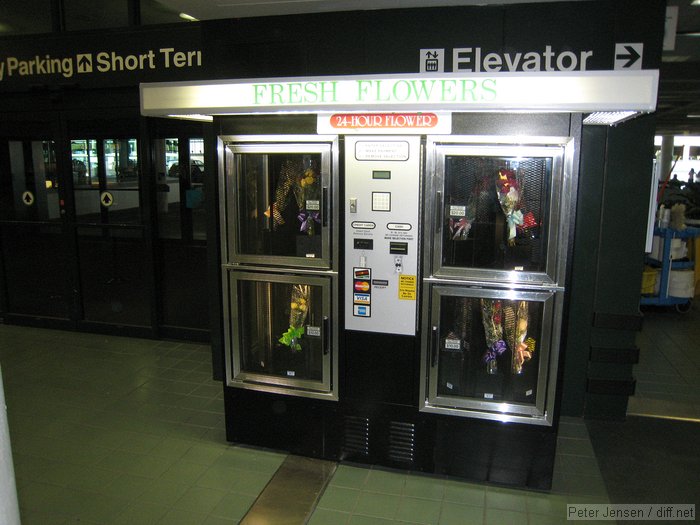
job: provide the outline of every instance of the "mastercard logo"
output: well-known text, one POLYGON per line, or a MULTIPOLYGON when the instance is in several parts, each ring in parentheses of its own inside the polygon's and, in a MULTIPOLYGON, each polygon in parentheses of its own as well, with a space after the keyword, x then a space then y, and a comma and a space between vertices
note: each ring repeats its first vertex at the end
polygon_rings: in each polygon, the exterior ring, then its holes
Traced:
POLYGON ((354 290, 360 292, 364 292, 369 291, 370 287, 370 283, 367 281, 356 281, 354 284, 354 290))

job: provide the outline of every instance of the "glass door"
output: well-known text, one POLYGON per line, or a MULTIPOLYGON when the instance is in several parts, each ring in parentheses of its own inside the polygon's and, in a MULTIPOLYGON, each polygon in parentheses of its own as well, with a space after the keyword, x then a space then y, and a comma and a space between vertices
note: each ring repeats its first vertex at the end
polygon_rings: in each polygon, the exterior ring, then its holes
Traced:
POLYGON ((145 229, 149 214, 145 207, 141 152, 137 121, 112 120, 105 129, 96 129, 97 123, 68 120, 67 125, 69 136, 76 238, 77 244, 80 302, 79 320, 84 323, 94 323, 134 327, 151 333, 153 324, 153 274, 152 251, 145 229))
POLYGON ((0 129, 0 270, 5 274, 0 285, 4 291, 0 309, 11 315, 26 315, 65 320, 70 319, 73 303, 69 242, 65 222, 65 189, 57 164, 57 146, 51 131, 52 125, 48 122, 42 125, 24 122, 11 124, 9 129, 0 129))
POLYGON ((233 263, 316 268, 331 268, 330 240, 331 211, 330 206, 331 184, 331 145, 314 143, 271 144, 232 144, 227 147, 233 156, 234 169, 227 173, 228 233, 228 260, 233 263))
POLYGON ((564 269, 558 265, 558 240, 566 224, 561 222, 560 211, 568 206, 568 192, 563 191, 564 179, 563 147, 482 145, 474 144, 438 144, 434 151, 431 182, 428 191, 429 217, 434 235, 431 265, 434 276, 485 281, 525 282, 538 284, 556 283, 564 269))
POLYGON ((155 207, 157 220, 155 249, 159 332, 164 335, 178 335, 197 340, 206 340, 210 339, 209 300, 207 276, 206 195, 204 179, 209 167, 205 165, 203 130, 202 125, 189 122, 156 120, 151 123, 151 144, 153 164, 152 172, 145 179, 155 186, 155 207))
POLYGON ((228 336, 231 342, 231 351, 227 353, 227 379, 229 385, 273 392, 281 392, 310 397, 336 398, 337 365, 333 363, 337 338, 336 328, 332 324, 332 278, 246 272, 229 272, 230 301, 230 323, 228 336))
POLYGON ((425 321, 424 334, 424 369, 428 382, 424 388, 425 410, 474 417, 541 424, 551 424, 555 382, 558 341, 558 330, 552 325, 558 296, 554 292, 497 290, 480 289, 461 286, 433 285, 430 290, 430 312, 425 321))

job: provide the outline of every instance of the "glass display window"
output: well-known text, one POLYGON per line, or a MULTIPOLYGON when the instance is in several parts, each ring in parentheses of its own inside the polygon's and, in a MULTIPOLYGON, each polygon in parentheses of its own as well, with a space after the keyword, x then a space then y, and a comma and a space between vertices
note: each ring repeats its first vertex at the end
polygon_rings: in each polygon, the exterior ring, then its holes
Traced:
POLYGON ((434 285, 431 289, 431 302, 425 342, 428 349, 425 356, 427 376, 426 406, 433 409, 459 412, 463 415, 488 418, 520 417, 546 421, 551 348, 557 337, 552 325, 555 297, 555 292, 497 290, 479 289, 467 287, 434 285))
POLYGON ((434 195, 434 207, 429 213, 429 220, 433 221, 434 238, 431 262, 434 276, 466 278, 474 280, 546 283, 558 282, 557 251, 561 223, 562 187, 564 178, 563 147, 465 145, 437 145, 434 155, 433 177, 428 191, 434 195))
POLYGON ((292 391, 297 393, 327 395, 331 392, 331 282, 328 278, 308 276, 275 275, 233 271, 230 275, 231 303, 231 344, 229 358, 229 385, 276 391, 292 391))
POLYGON ((228 182, 229 256, 232 262, 294 266, 330 267, 330 144, 273 144, 255 145, 230 145, 234 156, 232 173, 228 182))

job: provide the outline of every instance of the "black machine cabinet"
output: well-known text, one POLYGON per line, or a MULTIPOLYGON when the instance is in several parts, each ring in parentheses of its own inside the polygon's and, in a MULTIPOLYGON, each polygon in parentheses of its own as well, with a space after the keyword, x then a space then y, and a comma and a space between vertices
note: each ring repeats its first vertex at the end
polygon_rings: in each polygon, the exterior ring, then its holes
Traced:
POLYGON ((566 291, 566 271, 573 176, 572 138, 566 137, 509 137, 487 136, 341 137, 259 135, 219 137, 225 176, 221 181, 222 269, 225 302, 226 374, 225 400, 227 437, 232 441, 280 449, 307 456, 455 476, 480 481, 546 490, 551 486, 557 427, 556 404, 559 347, 566 291), (393 321, 390 309, 398 294, 399 301, 415 301, 415 315, 384 330, 378 319, 393 321), (415 193, 406 189, 405 177, 418 179, 415 193))

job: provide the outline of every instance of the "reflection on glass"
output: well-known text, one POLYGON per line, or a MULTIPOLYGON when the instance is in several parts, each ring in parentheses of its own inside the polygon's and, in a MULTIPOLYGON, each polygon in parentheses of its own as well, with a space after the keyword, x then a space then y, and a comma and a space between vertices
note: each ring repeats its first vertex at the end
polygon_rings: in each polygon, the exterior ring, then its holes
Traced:
POLYGON ((240 321, 241 371, 289 378, 318 381, 322 379, 323 358, 322 287, 302 284, 250 281, 239 281, 240 312, 240 321))
POLYGON ((540 337, 544 304, 538 301, 512 300, 455 296, 442 296, 440 302, 440 323, 437 336, 432 344, 438 344, 438 395, 471 398, 479 400, 534 404, 537 396, 537 382, 539 358, 538 344, 540 337))
POLYGON ((442 265, 447 267, 478 268, 501 270, 544 271, 546 263, 546 233, 549 187, 552 174, 552 158, 531 158, 468 156, 447 156, 445 160, 443 226, 443 242, 442 265))
MULTIPOLYGON (((66 28, 68 31, 91 30, 102 28, 119 28, 129 26, 127 2, 109 2, 101 3, 97 9, 93 9, 87 8, 85 3, 79 0, 64 0, 62 4, 63 5, 66 28)), ((116 71, 124 69, 124 65, 123 60, 113 58, 110 62, 112 69, 116 71)))
POLYGON ((98 160, 97 149, 97 142, 94 140, 71 140, 71 155, 73 182, 74 187, 97 187, 99 183, 97 171, 97 164, 98 160))
POLYGON ((156 139, 153 143, 155 159, 155 169, 157 176, 156 192, 158 221, 159 238, 178 239, 182 238, 181 226, 181 216, 179 170, 179 142, 177 138, 156 139))
POLYGON ((321 154, 240 154, 239 159, 239 170, 237 174, 239 221, 239 250, 243 255, 272 255, 306 257, 322 257, 321 229, 323 208, 320 172, 321 154))
POLYGON ((108 139, 103 141, 104 151, 104 158, 106 173, 106 180, 107 186, 134 187, 138 188, 138 155, 136 139, 108 139))
POLYGON ((204 141, 200 138, 189 140, 190 167, 189 174, 189 187, 186 194, 186 204, 188 208, 192 210, 192 230, 194 239, 206 239, 206 226, 204 185, 203 184, 205 168, 204 161, 204 141))
POLYGON ((180 239, 206 239, 206 228, 203 179, 204 175, 204 151, 202 138, 194 138, 184 141, 176 138, 156 139, 153 144, 156 161, 157 185, 157 207, 159 222, 159 234, 161 238, 180 239), (188 145, 189 167, 184 169, 180 164, 180 147, 183 142, 188 145))
POLYGON ((98 174, 98 162, 97 141, 88 139, 73 139, 71 143, 71 161, 76 215, 80 221, 98 222, 100 218, 100 202, 99 198, 100 186, 98 174))
POLYGON ((0 190, 0 212, 4 218, 26 220, 55 220, 60 219, 60 202, 58 192, 59 183, 56 167, 56 156, 55 143, 51 141, 8 141, 10 175, 0 174, 1 185, 0 190))

